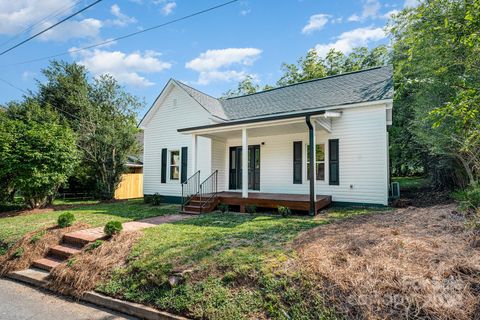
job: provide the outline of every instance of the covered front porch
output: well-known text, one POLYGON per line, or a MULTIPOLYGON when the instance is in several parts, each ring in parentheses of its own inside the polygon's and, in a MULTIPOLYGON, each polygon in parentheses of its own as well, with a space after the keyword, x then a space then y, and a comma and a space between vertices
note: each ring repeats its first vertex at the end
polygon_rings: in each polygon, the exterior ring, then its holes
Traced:
MULTIPOLYGON (((275 208, 285 206, 293 210, 308 211, 312 216, 331 203, 331 195, 324 193, 328 184, 327 146, 330 136, 332 118, 341 116, 340 112, 317 111, 316 113, 293 115, 280 118, 246 120, 236 123, 220 124, 179 130, 180 132, 192 135, 191 176, 205 167, 205 159, 198 159, 199 139, 211 139, 211 177, 202 177, 204 186, 198 191, 211 196, 205 196, 203 201, 213 201, 211 195, 215 193, 215 202, 239 207, 242 213, 247 205, 254 205, 261 208, 275 208), (324 187, 319 193, 316 185, 324 187)), ((201 202, 197 196, 192 202, 201 202)), ((210 202, 205 208, 214 205, 210 202)))

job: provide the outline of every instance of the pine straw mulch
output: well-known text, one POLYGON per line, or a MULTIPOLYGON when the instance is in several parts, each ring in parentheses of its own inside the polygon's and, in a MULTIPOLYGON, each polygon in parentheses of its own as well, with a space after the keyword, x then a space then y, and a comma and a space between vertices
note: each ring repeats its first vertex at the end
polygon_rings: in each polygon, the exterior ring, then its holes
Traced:
POLYGON ((43 258, 47 253, 50 247, 54 246, 60 243, 64 234, 71 232, 88 228, 90 225, 83 223, 77 223, 72 226, 66 228, 48 227, 28 233, 26 234, 11 247, 5 255, 0 255, 0 275, 4 275, 10 272, 29 268, 34 260, 43 258))
POLYGON ((480 250, 469 245, 473 233, 464 227, 465 219, 454 211, 457 207, 453 204, 423 208, 398 209, 392 212, 359 217, 313 229, 301 234, 293 244, 298 256, 287 264, 287 270, 301 271, 305 276, 316 281, 319 292, 323 292, 328 302, 335 306, 338 312, 352 319, 480 319, 480 250))
POLYGON ((52 270, 49 279, 51 281, 50 286, 52 289, 64 294, 68 294, 77 297, 81 297, 85 292, 93 290, 102 282, 108 280, 113 270, 126 264, 129 255, 133 246, 143 233, 136 231, 134 232, 123 232, 102 243, 99 247, 90 250, 88 247, 69 261, 64 263, 52 270))

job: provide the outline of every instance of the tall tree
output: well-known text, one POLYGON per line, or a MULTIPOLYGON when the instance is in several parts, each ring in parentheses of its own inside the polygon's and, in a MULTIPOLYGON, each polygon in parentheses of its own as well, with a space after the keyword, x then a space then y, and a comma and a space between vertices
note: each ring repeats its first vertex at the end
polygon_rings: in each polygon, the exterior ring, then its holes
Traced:
POLYGON ((0 174, 1 178, 7 177, 10 187, 20 191, 28 205, 32 208, 41 207, 50 203, 59 187, 65 183, 75 168, 77 159, 76 138, 69 126, 59 117, 58 113, 48 106, 41 107, 35 99, 27 98, 23 103, 10 103, 5 114, 0 115, 1 127, 9 131, 0 130, 3 139, 0 143, 0 148, 3 158, 0 167, 0 174))
POLYGON ((82 184, 100 198, 111 199, 114 195, 114 191, 119 182, 121 176, 125 171, 125 164, 129 155, 136 155, 138 147, 135 135, 138 131, 136 124, 136 112, 142 104, 137 98, 129 94, 110 76, 104 76, 97 78, 90 82, 88 71, 82 66, 75 63, 70 64, 62 61, 53 61, 50 66, 42 71, 48 81, 39 84, 39 92, 37 98, 43 105, 51 105, 68 123, 78 136, 77 146, 81 153, 81 163, 75 171, 75 176, 71 179, 72 183, 82 184))
POLYGON ((415 145, 422 147, 422 153, 426 155, 425 164, 435 184, 442 187, 455 184, 462 185, 478 181, 479 167, 478 151, 479 147, 479 127, 480 119, 478 109, 480 86, 480 69, 479 65, 480 41, 478 34, 480 27, 480 7, 479 0, 452 1, 444 0, 432 0, 423 2, 418 7, 401 12, 393 19, 391 27, 394 43, 394 57, 396 92, 396 113, 411 113, 407 121, 397 129, 408 129, 415 139, 415 145))

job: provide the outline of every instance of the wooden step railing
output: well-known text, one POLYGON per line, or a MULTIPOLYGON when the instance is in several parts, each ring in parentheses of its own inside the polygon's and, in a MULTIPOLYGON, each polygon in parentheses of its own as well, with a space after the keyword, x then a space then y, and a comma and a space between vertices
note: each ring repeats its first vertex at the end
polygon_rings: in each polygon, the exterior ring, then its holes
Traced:
POLYGON ((213 201, 216 199, 218 192, 218 170, 216 170, 200 184, 200 193, 199 191, 200 207, 201 207, 200 212, 203 212, 206 207, 213 201))
POLYGON ((184 210, 185 206, 189 203, 191 199, 198 195, 200 191, 200 170, 199 170, 195 173, 185 181, 182 184, 182 198, 181 207, 182 211, 184 210))

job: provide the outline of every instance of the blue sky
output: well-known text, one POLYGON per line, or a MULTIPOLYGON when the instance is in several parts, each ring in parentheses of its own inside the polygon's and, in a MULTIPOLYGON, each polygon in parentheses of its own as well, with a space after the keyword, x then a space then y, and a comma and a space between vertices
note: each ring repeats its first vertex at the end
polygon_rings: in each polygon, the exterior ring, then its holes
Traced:
MULTIPOLYGON (((347 53, 354 47, 389 44, 384 29, 390 14, 407 6, 414 5, 415 0, 241 0, 217 10, 102 47, 65 55, 58 57, 68 61, 76 61, 86 66, 93 76, 109 72, 125 86, 127 90, 145 100, 146 106, 139 116, 146 112, 169 78, 175 78, 214 96, 218 96, 234 86, 247 75, 252 75, 260 85, 274 84, 281 74, 281 62, 293 63, 311 48, 316 48, 321 54, 334 47, 347 53)), ((17 63, 56 54, 83 47, 169 21, 223 3, 227 0, 104 0, 91 9, 39 37, 0 57, 0 77, 23 90, 35 90, 35 79, 42 81, 40 70, 48 65, 48 60, 24 64, 17 63)), ((3 50, 88 4, 94 0, 0 0, 0 45, 3 50), (31 24, 36 24, 33 30, 16 36, 31 24), (47 17, 54 12, 60 15, 47 17)), ((21 98, 22 92, 0 81, 0 103, 21 98)))

